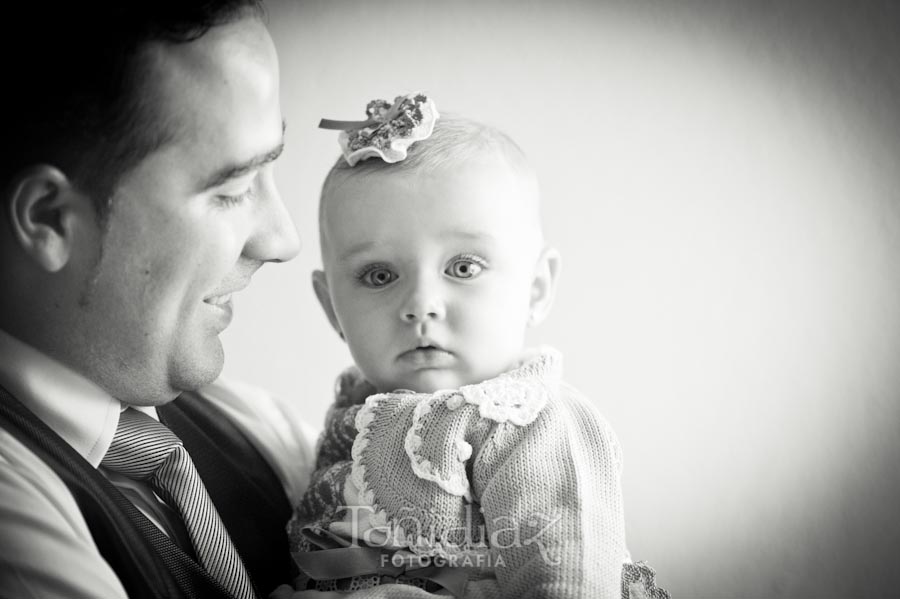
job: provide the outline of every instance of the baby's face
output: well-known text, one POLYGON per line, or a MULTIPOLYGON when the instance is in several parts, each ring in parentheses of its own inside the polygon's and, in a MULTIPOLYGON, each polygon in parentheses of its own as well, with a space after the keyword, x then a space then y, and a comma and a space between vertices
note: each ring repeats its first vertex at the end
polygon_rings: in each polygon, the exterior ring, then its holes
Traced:
POLYGON ((510 168, 498 158, 426 175, 415 173, 376 173, 342 180, 327 194, 323 223, 325 272, 336 326, 346 339, 358 368, 380 392, 404 388, 425 393, 475 383, 495 376, 511 367, 520 355, 531 308, 536 265, 542 249, 535 182, 510 168))

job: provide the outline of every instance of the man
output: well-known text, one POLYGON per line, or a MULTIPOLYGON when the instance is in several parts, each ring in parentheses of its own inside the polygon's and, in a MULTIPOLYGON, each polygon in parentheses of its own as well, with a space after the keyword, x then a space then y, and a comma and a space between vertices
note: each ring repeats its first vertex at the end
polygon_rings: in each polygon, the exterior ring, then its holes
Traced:
POLYGON ((298 238, 273 182, 273 163, 284 145, 277 58, 259 3, 250 0, 70 3, 63 7, 20 8, 4 17, 5 102, 0 229, 0 523, 0 597, 262 597, 294 576, 283 526, 305 479, 306 440, 297 420, 265 394, 214 381, 222 370, 223 351, 219 336, 232 319, 232 295, 243 289, 263 263, 289 260, 298 252, 298 238), (172 441, 160 459, 168 474, 134 474, 124 467, 132 461, 124 440, 131 421, 172 441))

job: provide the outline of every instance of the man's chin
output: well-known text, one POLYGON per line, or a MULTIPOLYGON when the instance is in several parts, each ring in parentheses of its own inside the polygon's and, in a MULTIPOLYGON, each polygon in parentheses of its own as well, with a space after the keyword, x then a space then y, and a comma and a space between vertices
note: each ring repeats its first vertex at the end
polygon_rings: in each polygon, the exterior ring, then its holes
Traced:
POLYGON ((170 365, 170 384, 176 396, 185 391, 195 391, 211 383, 218 378, 224 367, 224 351, 221 343, 217 337, 214 342, 202 351, 186 356, 170 365))

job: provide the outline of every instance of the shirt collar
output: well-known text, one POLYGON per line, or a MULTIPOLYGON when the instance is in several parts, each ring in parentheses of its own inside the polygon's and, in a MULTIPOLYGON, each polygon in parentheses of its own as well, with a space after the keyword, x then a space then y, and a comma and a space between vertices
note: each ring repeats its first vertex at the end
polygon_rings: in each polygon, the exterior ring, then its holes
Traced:
MULTIPOLYGON (((100 464, 109 447, 117 427, 120 412, 127 407, 96 384, 64 365, 0 329, 0 353, 4 358, 0 363, 0 383, 39 418, 68 443, 95 468, 100 464)), ((156 419, 155 408, 139 408, 156 419)))

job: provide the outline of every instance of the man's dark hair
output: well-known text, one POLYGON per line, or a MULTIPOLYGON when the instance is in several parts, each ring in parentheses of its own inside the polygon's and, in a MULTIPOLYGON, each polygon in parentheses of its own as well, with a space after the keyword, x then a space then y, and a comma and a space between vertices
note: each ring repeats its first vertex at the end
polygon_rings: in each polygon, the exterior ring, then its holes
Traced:
POLYGON ((13 10, 5 11, 0 56, 3 63, 5 106, 2 117, 2 159, 0 163, 0 188, 7 188, 12 178, 29 166, 46 163, 62 170, 79 189, 93 196, 100 221, 107 217, 109 197, 120 177, 169 139, 175 133, 150 110, 142 77, 146 68, 140 52, 150 42, 185 43, 202 37, 210 28, 237 20, 248 13, 264 17, 261 0, 88 0, 79 2, 27 2, 13 10))

